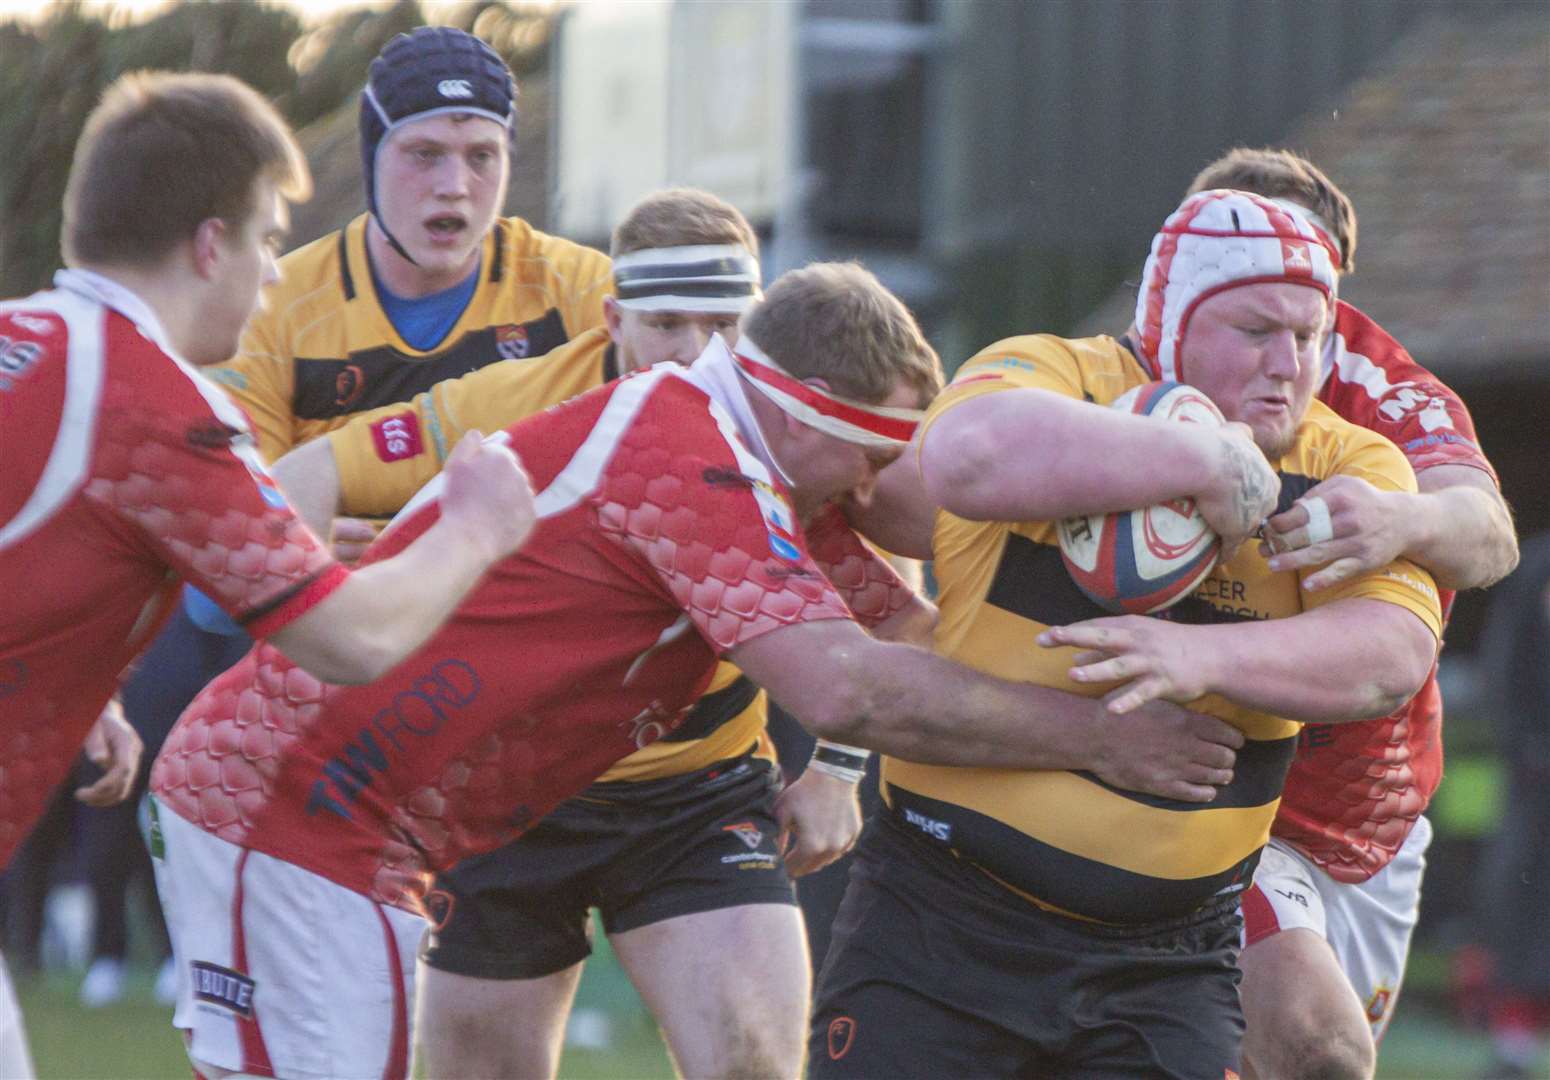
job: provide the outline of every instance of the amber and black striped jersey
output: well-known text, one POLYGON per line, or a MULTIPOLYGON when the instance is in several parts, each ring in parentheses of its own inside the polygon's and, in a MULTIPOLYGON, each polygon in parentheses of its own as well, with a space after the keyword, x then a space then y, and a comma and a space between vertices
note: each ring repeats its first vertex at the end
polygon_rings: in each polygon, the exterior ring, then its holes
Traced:
MULTIPOLYGON (((1183 803, 1114 789, 1087 772, 937 767, 883 758, 884 796, 893 813, 1035 903, 1084 918, 1117 923, 1139 923, 1179 916, 1248 884, 1274 816, 1300 724, 1237 706, 1214 694, 1191 703, 1191 708, 1220 717, 1243 731, 1249 741, 1239 754, 1232 782, 1209 804, 1183 803)), ((972 522, 941 511, 934 527, 934 549, 941 615, 936 648, 945 655, 989 674, 1097 697, 1112 687, 1075 684, 1066 676, 1076 649, 1040 649, 1034 638, 1046 627, 1107 615, 1079 591, 1063 567, 1053 522, 972 522)), ((1306 593, 1296 572, 1273 573, 1250 542, 1165 617, 1187 622, 1212 623, 1281 618, 1333 600, 1356 596, 1401 605, 1441 632, 1436 588, 1427 572, 1403 559, 1330 590, 1306 593)), ((1151 378, 1126 348, 1108 337, 1070 341, 1046 335, 1002 340, 968 361, 928 415, 925 430, 944 412, 973 397, 1009 389, 1036 388, 1104 404, 1151 378)), ((1321 480, 1339 474, 1359 476, 1381 489, 1415 491, 1414 476, 1399 450, 1382 437, 1348 423, 1315 400, 1299 429, 1294 447, 1276 464, 1282 481, 1281 510, 1321 480)))
POLYGON ((418 351, 403 341, 379 303, 366 249, 366 215, 343 228, 287 254, 281 261, 282 278, 265 292, 265 307, 249 321, 237 357, 220 367, 206 369, 248 413, 263 456, 270 462, 293 447, 330 431, 358 412, 408 400, 439 382, 502 360, 540 356, 603 323, 602 300, 611 290, 610 260, 601 252, 537 231, 519 218, 498 219, 483 245, 477 288, 458 321, 436 348, 418 351))
POLYGON ((612 341, 605 327, 586 331, 545 355, 528 359, 503 360, 453 379, 446 379, 409 400, 359 413, 328 434, 338 472, 340 513, 358 517, 390 517, 405 505, 423 485, 439 473, 448 455, 467 431, 476 430, 488 434, 612 380, 620 374, 612 341))

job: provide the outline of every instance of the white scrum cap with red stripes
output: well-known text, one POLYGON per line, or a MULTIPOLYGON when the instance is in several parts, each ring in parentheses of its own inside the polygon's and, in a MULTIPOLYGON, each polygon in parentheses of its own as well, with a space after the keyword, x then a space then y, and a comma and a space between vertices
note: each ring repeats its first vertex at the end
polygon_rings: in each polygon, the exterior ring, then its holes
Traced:
POLYGON ((1135 320, 1141 358, 1158 380, 1187 381, 1179 371, 1182 342, 1191 316, 1202 301, 1227 289, 1266 282, 1288 282, 1315 287, 1332 300, 1340 257, 1328 240, 1298 208, 1244 192, 1219 189, 1200 192, 1188 198, 1167 220, 1154 240, 1144 269, 1135 320))

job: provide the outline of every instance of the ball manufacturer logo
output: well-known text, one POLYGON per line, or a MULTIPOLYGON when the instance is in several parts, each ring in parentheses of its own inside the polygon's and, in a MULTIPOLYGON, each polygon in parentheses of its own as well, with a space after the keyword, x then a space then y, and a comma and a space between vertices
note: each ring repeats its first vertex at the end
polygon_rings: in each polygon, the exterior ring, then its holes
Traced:
POLYGON ((474 94, 470 83, 463 79, 447 79, 439 82, 436 89, 443 97, 461 99, 473 98, 474 94))

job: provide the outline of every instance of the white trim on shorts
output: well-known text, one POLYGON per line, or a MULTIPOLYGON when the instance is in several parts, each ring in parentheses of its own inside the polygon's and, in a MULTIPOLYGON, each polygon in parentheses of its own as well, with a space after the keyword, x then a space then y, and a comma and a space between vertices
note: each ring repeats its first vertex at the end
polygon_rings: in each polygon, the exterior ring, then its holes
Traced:
POLYGON ((426 924, 417 916, 373 901, 312 872, 211 835, 153 799, 153 862, 179 979, 173 1025, 185 1032, 189 1058, 230 1071, 291 1078, 403 1078, 408 1076, 416 952, 426 924))
POLYGON ((20 1007, 2 955, 0 955, 0 1076, 10 1080, 35 1080, 36 1076, 31 1057, 20 1007))
POLYGON ((1288 845, 1273 838, 1263 853, 1252 884, 1243 897, 1245 941, 1257 941, 1286 929, 1311 929, 1328 943, 1366 1011, 1375 1042, 1381 1040, 1392 1017, 1402 985, 1411 937, 1417 922, 1426 851, 1432 839, 1432 828, 1424 815, 1419 818, 1392 862, 1365 882, 1350 884, 1338 882, 1288 845))

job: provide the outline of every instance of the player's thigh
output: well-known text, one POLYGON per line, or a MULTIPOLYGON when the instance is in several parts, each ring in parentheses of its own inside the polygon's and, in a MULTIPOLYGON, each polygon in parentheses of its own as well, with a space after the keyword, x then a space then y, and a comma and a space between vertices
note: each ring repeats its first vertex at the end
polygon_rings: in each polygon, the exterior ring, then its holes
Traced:
POLYGON ((523 979, 482 979, 433 968, 421 963, 418 973, 417 1057, 428 1077, 518 1076, 535 1080, 556 1075, 566 1022, 582 972, 581 962, 546 976, 523 979))
POLYGON ((1247 1073, 1263 1077, 1298 1075, 1297 1069, 1323 1060, 1333 1067, 1358 1070, 1373 1056, 1371 1038, 1361 1006, 1327 938, 1326 910, 1319 880, 1323 875, 1304 860, 1277 846, 1266 847, 1253 883, 1242 899, 1246 941, 1238 962, 1243 975, 1240 991, 1246 1025, 1243 1055, 1247 1073))
POLYGON ((610 936, 616 955, 664 1032, 680 1069, 687 1075, 721 1074, 761 1064, 785 1076, 799 1072, 812 984, 805 934, 799 909, 790 903, 755 903, 722 908, 665 919, 610 936))
POLYGON ((1375 1042, 1380 1041, 1393 1015, 1403 981, 1412 935, 1418 920, 1426 851, 1431 839, 1431 826, 1425 817, 1420 818, 1391 863, 1364 883, 1342 884, 1326 877, 1321 887, 1326 913, 1328 942, 1362 1006, 1375 1042))

